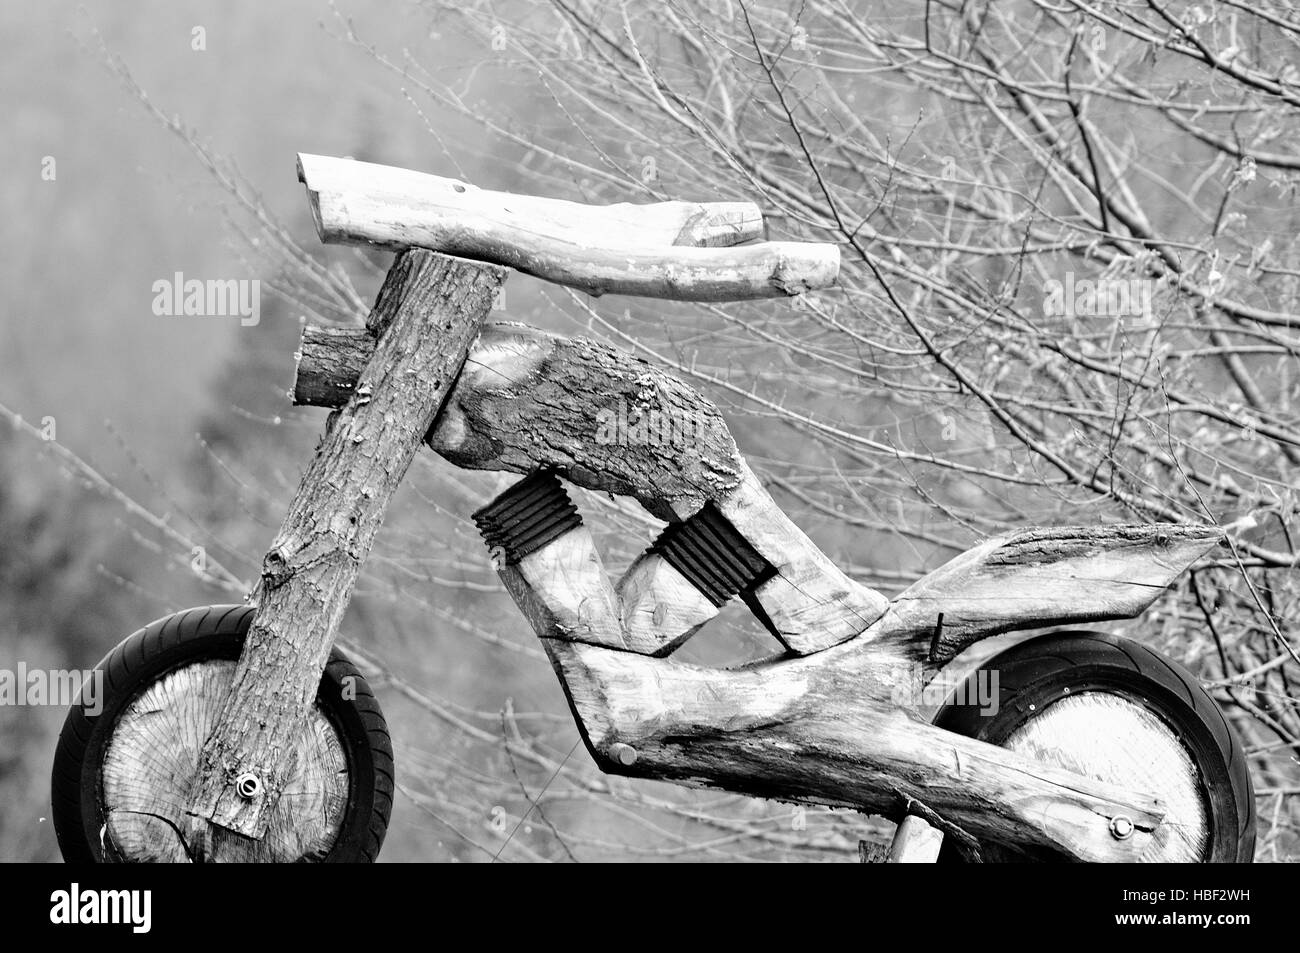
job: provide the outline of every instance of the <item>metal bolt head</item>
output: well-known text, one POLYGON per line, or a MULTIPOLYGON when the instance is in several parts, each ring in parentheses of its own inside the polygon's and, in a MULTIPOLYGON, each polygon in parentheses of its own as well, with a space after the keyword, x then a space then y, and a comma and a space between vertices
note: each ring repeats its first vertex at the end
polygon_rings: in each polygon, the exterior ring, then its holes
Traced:
POLYGON ((1123 815, 1117 815, 1111 819, 1110 826, 1110 830, 1113 837, 1118 840, 1125 840, 1131 837, 1134 831, 1134 825, 1131 819, 1123 815))
POLYGON ((250 772, 244 772, 235 779, 235 788, 240 797, 250 801, 262 793, 262 783, 256 775, 250 772))
POLYGON ((635 749, 630 745, 623 743, 614 743, 609 750, 609 756, 623 766, 630 766, 636 762, 638 755, 635 749))

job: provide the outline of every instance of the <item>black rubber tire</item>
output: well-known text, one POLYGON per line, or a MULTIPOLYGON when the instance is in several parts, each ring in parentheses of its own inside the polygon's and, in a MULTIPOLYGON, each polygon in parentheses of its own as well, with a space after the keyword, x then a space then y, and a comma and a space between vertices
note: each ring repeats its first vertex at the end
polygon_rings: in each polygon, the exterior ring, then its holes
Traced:
MULTIPOLYGON (((91 715, 80 701, 70 709, 59 739, 52 771, 52 818, 62 854, 66 862, 114 862, 101 846, 99 836, 103 823, 101 768, 107 745, 121 712, 144 689, 170 671, 199 661, 238 658, 255 611, 249 605, 220 605, 189 609, 157 620, 119 643, 96 667, 105 673, 99 714, 91 715)), ((321 862, 374 862, 383 843, 391 811, 394 787, 394 768, 391 738, 379 704, 362 675, 337 649, 330 656, 320 684, 317 701, 340 737, 348 762, 349 783, 348 802, 339 834, 331 850, 323 858, 301 858, 321 862)))
MULTIPOLYGON (((952 698, 973 698, 971 680, 980 676, 977 672, 968 677, 965 696, 957 691, 933 719, 938 727, 994 744, 1002 744, 1015 729, 1068 692, 1099 690, 1119 694, 1158 715, 1184 744, 1197 765, 1211 827, 1208 863, 1252 862, 1256 836, 1256 813, 1252 783, 1241 741, 1219 707, 1187 669, 1132 640, 1098 632, 1070 631, 1049 633, 1018 644, 985 663, 979 671, 997 670, 999 702, 997 713, 982 716, 979 705, 953 705, 952 698)), ((1065 859, 1040 852, 1008 852, 1000 845, 982 845, 982 852, 995 859, 1051 861, 1065 859)), ((957 848, 946 845, 940 860, 963 860, 957 848)))

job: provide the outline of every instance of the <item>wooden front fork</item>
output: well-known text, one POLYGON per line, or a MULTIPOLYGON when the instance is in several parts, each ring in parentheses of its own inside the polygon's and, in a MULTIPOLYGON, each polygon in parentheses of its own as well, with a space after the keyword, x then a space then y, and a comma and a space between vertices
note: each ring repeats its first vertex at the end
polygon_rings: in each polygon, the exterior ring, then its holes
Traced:
POLYGON ((257 608, 222 711, 200 754, 189 806, 191 852, 209 856, 215 848, 211 824, 247 837, 262 838, 296 756, 294 743, 311 709, 340 622, 390 500, 452 388, 480 326, 508 272, 504 269, 413 249, 397 256, 366 325, 376 345, 347 402, 336 412, 263 563, 260 580, 253 595, 257 608))

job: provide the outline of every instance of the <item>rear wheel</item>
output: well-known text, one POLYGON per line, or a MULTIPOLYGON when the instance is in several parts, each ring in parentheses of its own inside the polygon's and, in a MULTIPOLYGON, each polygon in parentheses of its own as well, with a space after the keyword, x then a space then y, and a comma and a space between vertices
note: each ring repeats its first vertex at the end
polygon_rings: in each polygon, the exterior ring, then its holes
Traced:
MULTIPOLYGON (((52 775, 52 817, 63 856, 69 862, 138 862, 200 859, 188 839, 187 805, 189 780, 196 774, 198 754, 224 702, 254 611, 251 606, 213 606, 184 611, 152 623, 115 647, 96 668, 99 691, 86 691, 69 712, 57 748, 52 775)), ((391 741, 379 704, 359 671, 336 650, 325 667, 314 708, 294 748, 293 769, 273 812, 267 836, 257 841, 215 828, 204 860, 368 862, 376 858, 386 833, 394 785, 391 741)))
MULTIPOLYGON (((1132 640, 1094 632, 1059 632, 1032 638, 991 659, 967 680, 934 719, 939 727, 1008 748, 1035 759, 1100 780, 1154 793, 1166 804, 1167 815, 1141 860, 1145 862, 1251 862, 1255 844, 1255 810, 1252 786, 1241 742, 1221 711, 1189 671, 1132 640), (955 700, 987 699, 991 688, 999 705, 957 704, 955 700)), ((1001 844, 980 844, 984 860, 1048 861, 1065 859, 1050 852, 1025 850, 1001 844)), ((964 860, 955 844, 947 842, 940 860, 964 860)))

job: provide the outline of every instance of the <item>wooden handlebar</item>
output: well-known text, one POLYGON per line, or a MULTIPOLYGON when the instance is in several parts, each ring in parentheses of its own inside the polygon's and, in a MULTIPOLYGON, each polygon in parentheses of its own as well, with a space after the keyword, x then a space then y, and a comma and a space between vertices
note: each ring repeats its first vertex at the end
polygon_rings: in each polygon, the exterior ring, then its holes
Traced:
POLYGON ((763 242, 765 227, 759 207, 749 202, 616 204, 600 206, 480 189, 458 180, 354 160, 299 154, 298 168, 321 240, 328 243, 366 244, 392 248, 420 247, 450 255, 501 265, 594 295, 612 293, 684 301, 722 301, 788 297, 834 285, 839 271, 839 249, 831 243, 763 242))

